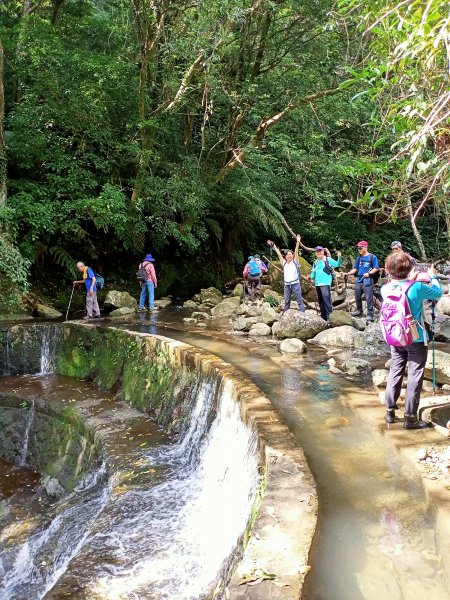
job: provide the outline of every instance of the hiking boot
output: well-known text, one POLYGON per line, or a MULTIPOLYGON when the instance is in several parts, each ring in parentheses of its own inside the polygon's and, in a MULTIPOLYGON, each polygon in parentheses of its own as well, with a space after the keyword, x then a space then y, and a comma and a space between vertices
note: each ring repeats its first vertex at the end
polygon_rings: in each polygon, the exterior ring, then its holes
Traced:
POLYGON ((350 313, 352 317, 358 318, 363 317, 363 313, 362 312, 356 311, 357 312, 350 313))
POLYGON ((94 317, 87 316, 87 315, 82 318, 85 320, 89 320, 93 318, 94 317))
POLYGON ((144 307, 138 307, 137 311, 140 312, 146 312, 146 308, 144 307))
POLYGON ((410 415, 406 413, 404 415, 404 419, 403 428, 406 429, 423 429, 429 427, 431 423, 424 421, 418 420, 417 415, 410 415))
POLYGON ((387 409, 386 412, 385 419, 386 423, 390 424, 395 422, 396 420, 395 413, 395 409, 393 408, 391 409, 387 409))
POLYGON ((374 321, 374 317, 369 315, 366 317, 366 321, 368 322, 372 322, 374 321))

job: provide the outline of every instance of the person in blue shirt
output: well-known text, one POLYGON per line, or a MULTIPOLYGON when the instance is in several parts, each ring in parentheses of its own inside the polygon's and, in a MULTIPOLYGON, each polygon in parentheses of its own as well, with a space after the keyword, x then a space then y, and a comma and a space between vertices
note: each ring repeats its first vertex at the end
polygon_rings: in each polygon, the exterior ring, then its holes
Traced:
POLYGON ((357 311, 351 315, 357 317, 363 317, 363 312, 362 299, 363 293, 365 298, 367 306, 367 321, 374 321, 374 281, 373 277, 379 272, 379 263, 377 257, 373 254, 369 253, 368 248, 368 241, 362 240, 356 245, 359 255, 356 260, 353 269, 343 275, 351 275, 356 274, 355 297, 357 311))
POLYGON ((86 315, 84 319, 100 318, 100 311, 97 298, 96 276, 93 270, 80 261, 77 263, 76 267, 83 275, 83 280, 73 281, 74 285, 79 284, 85 284, 87 293, 86 298, 86 315))
MULTIPOLYGON (((410 286, 406 293, 413 319, 418 323, 418 338, 411 344, 404 346, 391 346, 391 363, 385 395, 386 415, 385 419, 387 423, 394 423, 398 400, 406 367, 408 364, 408 377, 405 404, 405 410, 403 428, 408 429, 421 429, 429 426, 427 422, 418 420, 417 414, 418 410, 428 352, 428 334, 424 326, 425 320, 423 309, 424 300, 436 301, 442 296, 442 292, 439 280, 436 276, 433 267, 429 268, 430 284, 417 281, 410 286)), ((389 255, 386 260, 385 269, 391 278, 390 282, 381 288, 381 293, 384 299, 394 287, 400 287, 406 282, 414 281, 414 276, 410 276, 414 262, 408 254, 401 252, 396 252, 389 255)))
POLYGON ((337 253, 338 260, 332 259, 327 250, 321 246, 315 246, 316 257, 310 277, 315 285, 322 319, 328 321, 329 317, 333 310, 331 296, 332 274, 332 269, 340 266, 342 261, 340 252, 337 253))

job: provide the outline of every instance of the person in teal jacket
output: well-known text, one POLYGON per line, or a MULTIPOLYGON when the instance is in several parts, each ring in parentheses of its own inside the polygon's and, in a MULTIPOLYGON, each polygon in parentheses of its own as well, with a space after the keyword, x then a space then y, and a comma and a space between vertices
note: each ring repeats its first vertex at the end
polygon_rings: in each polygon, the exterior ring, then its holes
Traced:
POLYGON ((337 254, 338 260, 332 259, 327 250, 321 246, 315 246, 316 257, 311 274, 311 279, 315 285, 318 298, 321 316, 323 320, 328 321, 329 317, 333 310, 331 296, 332 274, 332 268, 338 268, 341 264, 342 260, 340 251, 337 254))

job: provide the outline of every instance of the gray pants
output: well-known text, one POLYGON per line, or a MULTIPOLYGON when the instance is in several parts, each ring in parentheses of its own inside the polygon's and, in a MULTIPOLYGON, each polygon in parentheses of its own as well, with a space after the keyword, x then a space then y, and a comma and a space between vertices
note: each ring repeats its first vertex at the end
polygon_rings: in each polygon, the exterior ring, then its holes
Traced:
POLYGON ((357 282, 355 286, 355 297, 356 305, 358 312, 363 313, 362 298, 363 293, 367 304, 367 315, 373 318, 374 308, 374 289, 373 282, 367 285, 363 282, 359 283, 357 282))
POLYGON ((304 303, 302 297, 301 286, 299 282, 296 283, 286 284, 284 286, 284 311, 289 310, 290 306, 291 299, 291 295, 294 294, 298 305, 298 309, 302 312, 305 312, 305 308, 304 303))
POLYGON ((97 293, 95 290, 91 296, 88 291, 86 298, 86 308, 87 316, 90 317, 96 316, 100 316, 100 311, 97 299, 97 293))
POLYGON ((405 404, 405 412, 410 415, 417 415, 423 381, 425 366, 427 360, 428 348, 423 342, 417 342, 404 347, 397 347, 391 346, 391 364, 385 396, 386 409, 393 409, 400 395, 401 387, 406 365, 408 365, 408 379, 405 404))

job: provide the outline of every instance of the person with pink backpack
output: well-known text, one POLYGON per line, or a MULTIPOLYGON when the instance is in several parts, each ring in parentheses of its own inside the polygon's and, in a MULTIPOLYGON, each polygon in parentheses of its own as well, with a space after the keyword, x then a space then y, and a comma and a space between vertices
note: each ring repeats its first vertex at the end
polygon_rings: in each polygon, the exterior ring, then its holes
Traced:
POLYGON ((385 419, 388 424, 396 422, 395 413, 405 371, 408 364, 408 377, 403 428, 408 429, 421 429, 429 426, 428 422, 418 420, 417 416, 428 351, 428 334, 426 330, 423 304, 425 300, 437 301, 443 293, 432 266, 429 270, 430 283, 425 283, 411 279, 411 272, 414 266, 412 258, 407 254, 398 251, 387 256, 384 268, 392 279, 380 289, 383 300, 380 312, 380 323, 384 337, 391 350, 391 363, 385 395, 386 415, 385 419))

